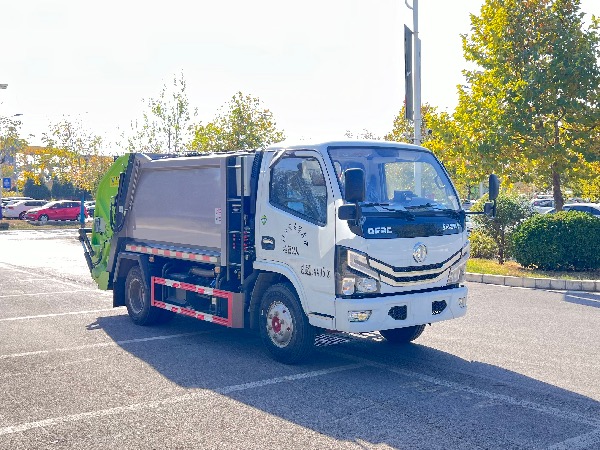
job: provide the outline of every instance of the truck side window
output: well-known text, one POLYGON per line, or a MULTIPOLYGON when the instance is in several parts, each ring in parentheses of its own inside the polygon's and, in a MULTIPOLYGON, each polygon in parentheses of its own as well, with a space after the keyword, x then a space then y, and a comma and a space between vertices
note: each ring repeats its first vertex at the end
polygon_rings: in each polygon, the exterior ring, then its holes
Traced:
POLYGON ((276 207, 317 225, 325 225, 327 221, 327 192, 325 180, 321 166, 315 158, 290 156, 281 158, 271 169, 270 192, 270 203, 276 207))

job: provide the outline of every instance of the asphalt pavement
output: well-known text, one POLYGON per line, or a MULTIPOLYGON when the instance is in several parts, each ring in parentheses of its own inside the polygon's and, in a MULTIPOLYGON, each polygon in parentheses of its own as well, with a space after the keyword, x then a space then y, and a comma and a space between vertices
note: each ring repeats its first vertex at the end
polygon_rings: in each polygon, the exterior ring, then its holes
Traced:
POLYGON ((424 448, 430 449, 513 448, 600 449, 600 294, 591 292, 539 290, 471 283, 467 317, 429 326, 414 344, 398 347, 386 344, 378 333, 327 336, 309 364, 285 366, 269 359, 256 335, 182 317, 157 327, 135 327, 123 308, 112 309, 111 293, 97 290, 89 275, 75 230, 0 233, 0 449, 63 448, 218 448, 247 449, 282 448, 347 449, 424 448))

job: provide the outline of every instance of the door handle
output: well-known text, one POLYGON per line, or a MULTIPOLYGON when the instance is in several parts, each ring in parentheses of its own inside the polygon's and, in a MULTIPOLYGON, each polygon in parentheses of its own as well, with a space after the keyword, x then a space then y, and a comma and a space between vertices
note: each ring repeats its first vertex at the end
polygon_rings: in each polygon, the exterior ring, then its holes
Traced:
POLYGON ((275 248, 275 240, 273 237, 267 236, 262 236, 261 243, 261 245, 262 249, 267 250, 274 250, 275 248))

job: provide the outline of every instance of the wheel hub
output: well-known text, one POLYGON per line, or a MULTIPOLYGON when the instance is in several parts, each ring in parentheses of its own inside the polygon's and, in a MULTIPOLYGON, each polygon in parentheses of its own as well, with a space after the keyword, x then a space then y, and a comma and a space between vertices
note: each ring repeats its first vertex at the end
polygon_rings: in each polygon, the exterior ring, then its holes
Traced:
POLYGON ((275 345, 281 348, 286 347, 289 343, 293 334, 293 323, 291 314, 286 306, 281 302, 275 300, 270 306, 267 312, 267 331, 270 339, 275 345))

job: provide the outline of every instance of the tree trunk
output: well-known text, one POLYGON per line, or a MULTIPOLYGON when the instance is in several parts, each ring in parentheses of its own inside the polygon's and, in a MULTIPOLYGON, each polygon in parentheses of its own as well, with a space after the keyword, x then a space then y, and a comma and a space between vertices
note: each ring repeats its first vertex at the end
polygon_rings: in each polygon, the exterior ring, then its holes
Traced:
POLYGON ((557 164, 553 162, 552 167, 552 179, 553 195, 555 206, 556 211, 561 211, 563 207, 564 203, 564 199, 561 190, 561 185, 560 174, 557 169, 557 164))

